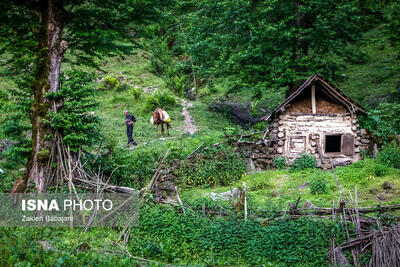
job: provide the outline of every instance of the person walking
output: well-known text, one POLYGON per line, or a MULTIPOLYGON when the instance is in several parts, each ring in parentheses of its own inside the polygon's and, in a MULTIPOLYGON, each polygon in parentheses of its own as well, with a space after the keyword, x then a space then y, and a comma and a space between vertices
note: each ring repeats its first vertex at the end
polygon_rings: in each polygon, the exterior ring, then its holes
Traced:
POLYGON ((126 110, 124 110, 125 119, 125 123, 127 127, 127 133, 128 141, 127 146, 130 144, 137 145, 137 144, 133 139, 132 137, 133 131, 134 122, 136 122, 136 118, 130 113, 126 110))

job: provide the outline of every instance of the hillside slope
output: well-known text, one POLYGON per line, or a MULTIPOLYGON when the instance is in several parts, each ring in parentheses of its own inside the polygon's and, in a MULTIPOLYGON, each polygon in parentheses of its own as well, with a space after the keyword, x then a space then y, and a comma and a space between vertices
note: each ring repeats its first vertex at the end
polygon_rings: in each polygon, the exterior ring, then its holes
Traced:
POLYGON ((381 102, 391 100, 393 93, 400 91, 400 58, 389 41, 388 36, 383 32, 382 25, 364 34, 362 47, 353 47, 366 55, 361 57, 360 62, 356 63, 348 62, 346 68, 343 72, 343 81, 337 81, 337 86, 349 97, 366 108, 375 108, 381 102))

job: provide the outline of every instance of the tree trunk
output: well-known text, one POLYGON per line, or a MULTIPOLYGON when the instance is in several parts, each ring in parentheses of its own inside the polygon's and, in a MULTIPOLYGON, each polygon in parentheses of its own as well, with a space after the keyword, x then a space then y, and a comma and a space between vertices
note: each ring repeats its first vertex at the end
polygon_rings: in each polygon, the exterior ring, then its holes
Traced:
POLYGON ((32 125, 32 151, 27 164, 27 169, 22 181, 17 181, 14 185, 13 192, 23 192, 29 182, 34 182, 36 192, 45 192, 47 188, 49 173, 51 165, 49 161, 54 141, 54 131, 43 120, 48 118, 48 112, 57 112, 57 103, 53 100, 46 97, 46 94, 50 92, 58 92, 59 86, 59 80, 62 57, 68 45, 66 41, 62 40, 62 33, 66 16, 66 12, 63 6, 62 0, 42 0, 37 2, 34 8, 39 17, 39 37, 38 44, 40 49, 37 56, 39 60, 34 81, 31 87, 33 94, 33 102, 30 117, 32 125))

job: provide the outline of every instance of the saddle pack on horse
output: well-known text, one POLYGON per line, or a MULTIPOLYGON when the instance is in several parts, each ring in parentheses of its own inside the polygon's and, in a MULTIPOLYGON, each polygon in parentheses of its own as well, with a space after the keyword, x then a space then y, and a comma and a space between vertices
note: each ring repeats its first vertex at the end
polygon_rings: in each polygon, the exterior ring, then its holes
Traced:
POLYGON ((157 135, 158 126, 161 125, 161 128, 162 136, 164 136, 164 124, 166 124, 168 133, 168 137, 170 135, 169 133, 169 129, 171 129, 171 125, 170 124, 171 120, 167 112, 161 109, 162 108, 157 108, 153 113, 151 118, 150 121, 152 124, 156 126, 156 137, 157 135))
POLYGON ((162 122, 169 123, 171 122, 171 120, 167 112, 161 109, 162 108, 157 108, 156 111, 154 111, 151 118, 150 117, 150 121, 153 125, 156 124, 161 124, 162 122))

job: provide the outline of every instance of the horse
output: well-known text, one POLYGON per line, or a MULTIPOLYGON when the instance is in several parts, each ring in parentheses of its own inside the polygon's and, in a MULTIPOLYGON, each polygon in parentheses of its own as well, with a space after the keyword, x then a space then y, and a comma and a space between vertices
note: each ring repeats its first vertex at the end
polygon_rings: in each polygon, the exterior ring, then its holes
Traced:
POLYGON ((158 130, 158 126, 161 125, 161 129, 162 137, 164 137, 164 124, 166 124, 167 128, 168 136, 170 136, 169 129, 171 129, 171 127, 170 123, 163 120, 163 111, 161 108, 157 108, 153 113, 152 115, 153 121, 153 123, 156 127, 156 137, 158 136, 157 134, 158 130))

